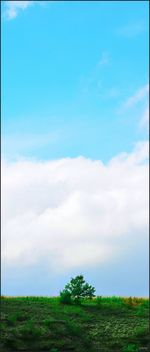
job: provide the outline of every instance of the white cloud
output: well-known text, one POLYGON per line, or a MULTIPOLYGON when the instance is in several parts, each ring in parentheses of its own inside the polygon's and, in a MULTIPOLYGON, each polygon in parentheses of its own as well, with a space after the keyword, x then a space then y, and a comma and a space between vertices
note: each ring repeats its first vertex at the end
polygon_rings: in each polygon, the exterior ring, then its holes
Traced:
POLYGON ((48 2, 48 3, 52 3, 55 1, 5 1, 5 4, 4 17, 8 19, 9 20, 11 20, 17 17, 20 12, 21 11, 26 9, 30 6, 32 5, 39 4, 43 6, 44 5, 48 2))
POLYGON ((140 123, 141 127, 148 127, 149 129, 149 106, 148 103, 145 109, 141 118, 141 119, 140 123))
POLYGON ((24 10, 28 8, 29 6, 33 5, 34 1, 6 1, 5 3, 6 9, 5 14, 7 18, 8 19, 10 20, 16 18, 18 14, 18 13, 20 10, 24 10))
POLYGON ((143 99, 148 98, 149 90, 149 84, 147 84, 145 85, 138 90, 134 95, 128 98, 124 105, 124 108, 127 109, 132 107, 136 104, 142 101, 143 99))
POLYGON ((146 84, 140 88, 131 96, 124 102, 122 104, 118 111, 118 112, 122 114, 127 112, 128 110, 133 112, 136 107, 136 111, 134 112, 134 116, 136 113, 137 117, 139 115, 139 123, 140 127, 146 127, 148 130, 149 124, 149 85, 148 83, 146 84), (139 111, 140 112, 140 116, 139 113, 139 111), (140 110, 139 108, 140 106, 140 110))
POLYGON ((74 159, 68 158, 55 161, 43 162, 20 161, 12 163, 2 162, 2 262, 3 266, 24 265, 32 265, 47 259, 47 265, 56 270, 66 270, 70 268, 87 267, 98 264, 110 262, 129 249, 134 242, 148 240, 148 167, 147 163, 148 151, 148 142, 142 142, 137 145, 133 153, 120 155, 113 159, 106 165, 100 162, 80 157, 74 159))
POLYGON ((101 80, 101 69, 105 68, 109 63, 110 59, 109 54, 107 51, 102 51, 99 61, 97 61, 97 62, 86 77, 82 77, 81 81, 81 85, 82 91, 81 89, 80 96, 82 93, 87 95, 87 93, 89 94, 93 93, 97 95, 98 94, 99 96, 99 90, 102 90, 102 92, 104 91, 104 87, 101 80))
POLYGON ((45 134, 36 134, 22 133, 21 135, 17 134, 10 134, 2 136, 2 153, 4 158, 16 158, 18 159, 20 155, 24 154, 30 150, 32 150, 40 148, 44 146, 54 145, 58 140, 59 138, 59 133, 58 131, 54 132, 45 134))
POLYGON ((102 52, 102 54, 98 64, 98 66, 103 66, 108 64, 109 62, 109 56, 108 52, 102 52))
POLYGON ((142 21, 140 21, 135 23, 130 23, 121 27, 117 30, 117 34, 124 37, 131 38, 136 36, 142 33, 143 32, 145 32, 148 28, 148 27, 145 22, 145 21, 140 20, 142 21))

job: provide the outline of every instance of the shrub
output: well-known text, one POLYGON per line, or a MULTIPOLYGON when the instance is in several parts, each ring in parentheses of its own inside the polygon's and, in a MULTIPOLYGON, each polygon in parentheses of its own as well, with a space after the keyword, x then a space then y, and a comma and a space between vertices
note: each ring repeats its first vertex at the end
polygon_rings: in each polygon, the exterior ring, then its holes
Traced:
POLYGON ((72 302, 71 295, 68 291, 64 290, 60 292, 60 303, 65 304, 71 304, 72 302))

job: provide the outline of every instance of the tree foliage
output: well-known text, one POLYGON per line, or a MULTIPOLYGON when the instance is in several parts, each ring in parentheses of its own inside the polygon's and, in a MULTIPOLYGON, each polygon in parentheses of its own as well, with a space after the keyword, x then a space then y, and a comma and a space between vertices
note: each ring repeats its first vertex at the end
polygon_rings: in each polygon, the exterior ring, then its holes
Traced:
POLYGON ((87 283, 86 283, 84 278, 83 275, 79 275, 74 278, 71 278, 70 282, 66 285, 65 286, 64 290, 60 293, 60 297, 64 299, 65 301, 65 297, 69 297, 69 296, 76 301, 79 302, 81 298, 85 298, 86 297, 91 299, 91 298, 95 296, 94 294, 95 292, 95 288, 90 285, 87 283))

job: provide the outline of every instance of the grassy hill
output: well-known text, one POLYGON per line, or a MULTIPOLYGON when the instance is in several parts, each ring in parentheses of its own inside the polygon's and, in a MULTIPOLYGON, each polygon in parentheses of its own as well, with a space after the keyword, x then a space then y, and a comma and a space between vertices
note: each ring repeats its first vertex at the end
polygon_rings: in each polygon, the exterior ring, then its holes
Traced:
POLYGON ((15 352, 20 351, 29 352, 38 351, 42 352, 46 351, 51 352, 107 352, 115 351, 117 352, 148 351, 148 328, 149 300, 140 298, 101 297, 90 300, 85 300, 79 305, 66 305, 60 304, 58 297, 54 298, 42 297, 1 297, 1 351, 6 352, 13 351, 15 352))

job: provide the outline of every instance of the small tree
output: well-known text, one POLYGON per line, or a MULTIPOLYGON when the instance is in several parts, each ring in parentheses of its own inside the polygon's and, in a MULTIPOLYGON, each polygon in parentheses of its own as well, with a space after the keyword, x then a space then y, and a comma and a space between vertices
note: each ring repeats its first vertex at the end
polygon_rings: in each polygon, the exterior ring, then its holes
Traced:
POLYGON ((69 283, 65 286, 64 290, 60 293, 61 297, 63 295, 70 295, 70 297, 74 299, 77 302, 79 302, 81 298, 85 298, 86 297, 92 299, 92 297, 94 297, 95 288, 90 285, 89 284, 85 282, 83 275, 79 275, 71 279, 69 283))

